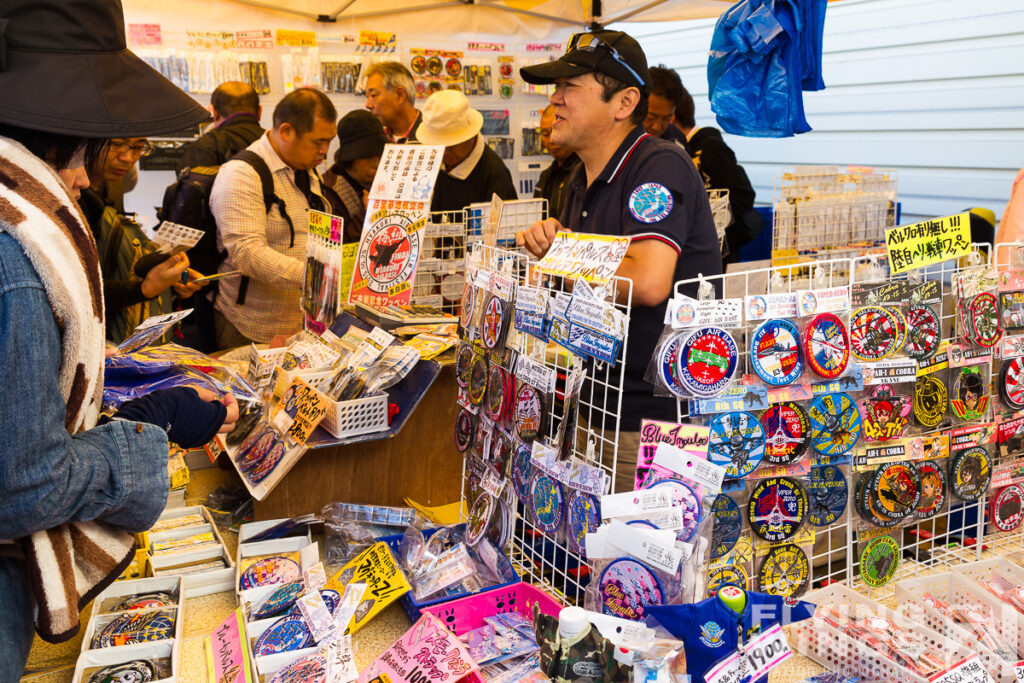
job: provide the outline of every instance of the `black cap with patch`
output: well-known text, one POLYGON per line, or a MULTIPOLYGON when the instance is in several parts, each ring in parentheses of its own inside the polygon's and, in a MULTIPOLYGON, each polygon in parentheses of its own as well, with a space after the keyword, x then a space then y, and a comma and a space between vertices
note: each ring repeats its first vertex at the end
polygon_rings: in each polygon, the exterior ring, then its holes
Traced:
POLYGON ((650 81, 646 56, 637 41, 627 34, 619 31, 599 30, 594 32, 574 34, 569 40, 566 53, 558 60, 520 68, 520 74, 524 81, 533 84, 550 84, 561 78, 566 78, 592 72, 600 72, 641 90, 645 95, 650 93, 650 81))

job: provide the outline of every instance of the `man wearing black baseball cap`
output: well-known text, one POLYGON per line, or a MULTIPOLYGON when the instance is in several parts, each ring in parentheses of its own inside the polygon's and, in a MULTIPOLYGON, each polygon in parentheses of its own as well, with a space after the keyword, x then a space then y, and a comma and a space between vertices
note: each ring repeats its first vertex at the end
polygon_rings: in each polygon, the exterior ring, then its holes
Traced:
MULTIPOLYGON (((556 84, 550 100, 556 109, 551 141, 578 154, 583 164, 572 180, 561 216, 539 222, 517 234, 517 242, 538 257, 547 252, 558 230, 630 236, 631 244, 617 274, 633 282, 625 383, 619 426, 620 433, 615 491, 632 490, 641 418, 676 421, 675 399, 655 397, 643 377, 662 329, 666 303, 677 280, 721 274, 720 250, 703 181, 687 154, 676 144, 647 135, 642 125, 647 112, 650 83, 646 56, 636 40, 622 32, 603 30, 573 35, 565 54, 558 60, 519 69, 523 80, 533 84, 556 84)), ((696 298, 696 287, 683 293, 696 298)))

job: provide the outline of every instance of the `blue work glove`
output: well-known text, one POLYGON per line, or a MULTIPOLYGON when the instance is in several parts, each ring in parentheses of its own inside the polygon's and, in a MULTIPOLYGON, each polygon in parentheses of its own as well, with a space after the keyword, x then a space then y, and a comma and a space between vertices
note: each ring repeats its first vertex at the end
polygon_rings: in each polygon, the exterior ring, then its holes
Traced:
POLYGON ((114 418, 148 423, 164 429, 170 441, 184 448, 193 448, 208 443, 217 433, 227 417, 227 407, 220 401, 204 401, 192 387, 178 387, 154 391, 139 398, 125 402, 114 415, 114 418))

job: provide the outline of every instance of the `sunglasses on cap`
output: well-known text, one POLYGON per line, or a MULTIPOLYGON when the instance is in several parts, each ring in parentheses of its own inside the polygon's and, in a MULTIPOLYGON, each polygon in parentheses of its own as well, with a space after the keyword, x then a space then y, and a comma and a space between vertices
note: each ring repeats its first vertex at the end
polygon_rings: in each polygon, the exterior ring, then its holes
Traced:
POLYGON ((624 59, 618 51, 611 45, 594 34, 587 32, 574 34, 569 40, 567 46, 566 53, 577 50, 592 52, 599 48, 602 48, 609 52, 611 57, 631 74, 638 85, 642 88, 645 82, 629 64, 624 59))

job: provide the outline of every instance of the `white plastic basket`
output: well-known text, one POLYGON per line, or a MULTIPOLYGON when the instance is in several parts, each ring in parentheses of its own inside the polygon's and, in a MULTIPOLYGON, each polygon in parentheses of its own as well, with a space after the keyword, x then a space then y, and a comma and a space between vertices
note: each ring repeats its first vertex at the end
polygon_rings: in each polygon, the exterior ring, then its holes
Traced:
POLYGON ((326 415, 321 423, 325 430, 337 438, 342 438, 388 430, 388 397, 386 393, 381 393, 373 396, 331 403, 326 415))
MULTIPOLYGON (((911 672, 863 642, 858 641, 830 626, 825 619, 816 616, 794 625, 791 630, 794 649, 827 669, 871 680, 892 683, 929 683, 925 679, 911 672)), ((972 651, 897 613, 864 597, 841 584, 832 584, 807 594, 803 599, 816 604, 821 608, 836 605, 843 609, 858 605, 866 607, 879 616, 886 618, 907 632, 922 636, 927 641, 929 651, 941 658, 950 669, 974 655, 972 651)))
POLYGON ((1016 656, 1006 659, 982 644, 976 636, 926 604, 924 596, 929 595, 948 604, 965 606, 985 614, 995 616, 985 624, 998 639, 1020 652, 1023 645, 1024 633, 1006 611, 1016 612, 997 598, 972 582, 952 571, 930 576, 899 581, 895 585, 895 593, 900 613, 965 646, 978 652, 983 664, 993 678, 1002 683, 1014 683, 1019 680, 1017 670, 1024 678, 1024 662, 1019 668, 1016 656))

